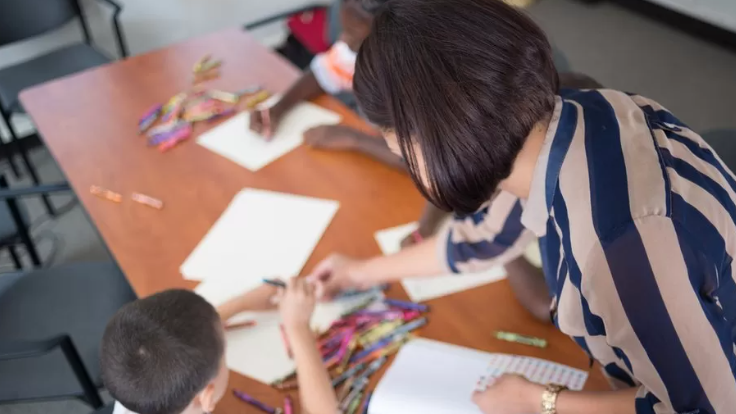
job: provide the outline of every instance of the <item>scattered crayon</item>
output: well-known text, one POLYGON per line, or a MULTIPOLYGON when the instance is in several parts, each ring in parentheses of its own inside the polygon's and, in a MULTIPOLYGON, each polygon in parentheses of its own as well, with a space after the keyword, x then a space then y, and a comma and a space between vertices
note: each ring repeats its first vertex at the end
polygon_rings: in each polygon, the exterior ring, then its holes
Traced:
POLYGON ((118 203, 122 202, 122 195, 118 193, 112 191, 98 186, 90 186, 90 193, 104 199, 118 203))
POLYGON ((404 309, 413 310, 417 310, 423 312, 429 311, 429 306, 421 304, 412 302, 404 301, 393 299, 387 299, 383 300, 387 305, 404 309))
POLYGON ((283 414, 283 409, 271 407, 244 393, 235 389, 231 390, 235 396, 235 397, 257 408, 266 413, 271 414, 283 414))
POLYGON ((363 393, 359 392, 353 399, 349 404, 345 412, 347 414, 354 414, 356 413, 362 399, 363 393))
POLYGON ((293 414, 293 406, 291 398, 288 396, 286 396, 284 400, 284 414, 293 414))
POLYGON ((372 395, 372 392, 369 392, 363 402, 361 409, 361 414, 367 414, 368 412, 368 406, 369 406, 372 395))
POLYGON ((142 204, 147 205, 156 209, 163 209, 163 203, 161 200, 139 193, 131 193, 131 199, 136 202, 142 204))
POLYGON ((512 342, 543 348, 547 347, 547 342, 545 339, 518 334, 516 333, 500 331, 496 331, 494 335, 497 339, 512 342))

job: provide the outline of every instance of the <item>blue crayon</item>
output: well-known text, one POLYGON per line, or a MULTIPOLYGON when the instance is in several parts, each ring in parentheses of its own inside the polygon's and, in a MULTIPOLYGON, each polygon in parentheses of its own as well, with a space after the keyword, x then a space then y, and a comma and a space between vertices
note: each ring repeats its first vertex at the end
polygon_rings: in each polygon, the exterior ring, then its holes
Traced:
POLYGON ((404 309, 415 310, 422 312, 429 311, 429 306, 417 303, 386 298, 384 301, 387 305, 396 307, 404 309))
POLYGON ((368 409, 370 401, 372 396, 372 392, 369 392, 366 397, 361 408, 361 414, 368 414, 368 409))
POLYGON ((348 378, 352 376, 357 372, 363 368, 365 364, 363 363, 359 363, 347 370, 337 377, 332 380, 332 384, 333 388, 338 386, 348 378))

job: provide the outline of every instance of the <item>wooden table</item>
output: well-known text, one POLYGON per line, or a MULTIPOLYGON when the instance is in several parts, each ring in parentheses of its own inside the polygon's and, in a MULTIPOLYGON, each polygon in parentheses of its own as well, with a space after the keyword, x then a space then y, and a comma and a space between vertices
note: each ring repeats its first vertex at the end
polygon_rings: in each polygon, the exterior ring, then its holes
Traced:
MULTIPOLYGON (((193 288, 195 283, 183 280, 178 269, 238 191, 247 186, 341 201, 341 206, 304 269, 309 271, 319 260, 334 251, 365 258, 380 253, 372 235, 378 230, 416 220, 424 202, 406 175, 357 154, 319 151, 303 146, 254 173, 190 141, 165 154, 146 146, 144 138, 137 134, 137 120, 146 109, 189 87, 193 63, 207 53, 224 60, 223 75, 210 86, 234 91, 257 83, 274 92, 283 92, 299 75, 298 70, 260 45, 251 36, 239 30, 228 30, 35 87, 22 93, 21 100, 95 225, 138 294, 142 296, 173 287, 193 288), (137 191, 162 199, 166 206, 160 211, 130 202, 115 204, 89 194, 90 185, 100 185, 126 195, 137 191)), ((423 336, 487 351, 521 354, 549 359, 587 370, 588 358, 568 337, 532 319, 516 302, 508 284, 504 281, 432 301, 430 324, 421 332, 423 336), (494 340, 490 332, 501 329, 547 338, 550 345, 544 350, 494 340)), ((280 405, 281 397, 276 390, 234 373, 230 384, 268 402, 280 405)), ((367 128, 359 118, 332 98, 320 97, 315 102, 343 115, 345 124, 367 128)), ((242 413, 243 405, 228 394, 219 406, 217 413, 242 413)), ((607 384, 598 370, 594 369, 586 387, 593 390, 607 389, 607 384)), ((399 285, 390 288, 390 296, 406 297, 399 285)), ((197 134, 210 126, 197 125, 197 134)))

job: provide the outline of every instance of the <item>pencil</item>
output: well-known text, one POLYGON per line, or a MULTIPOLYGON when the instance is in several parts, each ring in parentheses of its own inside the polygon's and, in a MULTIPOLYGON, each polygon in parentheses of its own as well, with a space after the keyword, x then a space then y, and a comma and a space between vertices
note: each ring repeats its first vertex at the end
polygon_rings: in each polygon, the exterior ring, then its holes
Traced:
POLYGON ((250 321, 245 321, 240 323, 236 323, 228 324, 225 326, 225 330, 228 331, 244 328, 249 327, 256 326, 257 322, 253 320, 248 320, 250 321))

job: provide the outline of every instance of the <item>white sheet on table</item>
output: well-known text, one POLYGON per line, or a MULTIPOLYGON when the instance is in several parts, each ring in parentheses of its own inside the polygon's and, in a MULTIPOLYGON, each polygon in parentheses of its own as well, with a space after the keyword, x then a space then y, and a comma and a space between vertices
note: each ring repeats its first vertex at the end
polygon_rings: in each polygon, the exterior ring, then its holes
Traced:
MULTIPOLYGON (((506 276, 504 268, 499 266, 482 272, 459 275, 445 275, 432 277, 403 279, 402 284, 410 298, 414 301, 425 301, 466 290, 502 279, 506 276)), ((387 255, 395 253, 401 249, 400 242, 418 227, 418 223, 410 223, 405 225, 379 231, 375 234, 375 238, 383 253, 387 255)))

